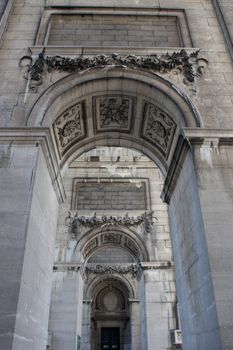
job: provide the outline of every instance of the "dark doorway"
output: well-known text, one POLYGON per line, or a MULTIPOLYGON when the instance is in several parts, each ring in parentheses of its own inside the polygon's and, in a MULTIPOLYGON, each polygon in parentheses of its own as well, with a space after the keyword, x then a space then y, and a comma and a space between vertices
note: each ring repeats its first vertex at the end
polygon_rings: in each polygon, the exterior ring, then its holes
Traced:
POLYGON ((118 328, 101 328, 101 350, 120 350, 120 329, 118 328))

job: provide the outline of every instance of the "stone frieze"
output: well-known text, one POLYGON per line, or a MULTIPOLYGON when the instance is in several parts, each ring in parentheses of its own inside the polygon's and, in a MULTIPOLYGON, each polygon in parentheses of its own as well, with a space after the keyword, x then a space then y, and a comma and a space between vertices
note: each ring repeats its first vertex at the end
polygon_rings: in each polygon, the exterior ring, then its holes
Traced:
POLYGON ((133 217, 135 216, 129 216, 126 212, 126 216, 97 216, 96 213, 91 217, 82 216, 78 216, 77 212, 72 218, 70 215, 71 225, 71 232, 76 233, 80 226, 85 226, 91 228, 102 227, 100 228, 111 226, 124 226, 129 227, 144 224, 148 232, 150 228, 154 223, 154 219, 156 219, 153 215, 152 217, 153 212, 146 212, 139 216, 133 217))
POLYGON ((87 275, 92 274, 107 274, 111 275, 115 273, 124 274, 128 274, 130 273, 132 277, 136 278, 140 269, 139 265, 135 264, 130 264, 132 265, 123 265, 125 266, 117 265, 102 265, 90 266, 86 267, 86 271, 87 275))
POLYGON ((81 55, 78 57, 74 58, 58 56, 47 56, 43 53, 40 53, 29 69, 28 74, 28 78, 31 82, 31 87, 38 85, 43 83, 43 74, 47 72, 52 72, 54 71, 70 73, 75 73, 94 68, 106 66, 121 66, 135 69, 140 69, 160 73, 167 73, 179 69, 184 77, 184 81, 188 83, 194 83, 197 76, 201 76, 203 74, 203 70, 207 63, 207 60, 198 56, 199 50, 190 54, 183 49, 181 51, 159 55, 156 54, 144 56, 129 55, 125 56, 121 56, 116 53, 114 53, 107 55, 102 54, 93 56, 85 56, 81 55))

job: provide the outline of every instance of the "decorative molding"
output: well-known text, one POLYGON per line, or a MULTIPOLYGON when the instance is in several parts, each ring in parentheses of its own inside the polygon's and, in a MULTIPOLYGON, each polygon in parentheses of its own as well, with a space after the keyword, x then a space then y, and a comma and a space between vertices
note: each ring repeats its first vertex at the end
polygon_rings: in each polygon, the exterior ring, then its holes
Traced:
POLYGON ((58 200, 60 204, 66 199, 66 195, 60 170, 59 162, 54 145, 50 129, 43 127, 21 128, 0 128, 0 142, 6 143, 7 142, 11 143, 11 145, 20 145, 24 144, 28 145, 32 145, 36 147, 40 146, 42 150, 48 169, 52 184, 58 200))
POLYGON ((128 274, 130 273, 133 278, 137 278, 140 270, 140 266, 137 264, 132 264, 130 265, 105 265, 87 266, 86 269, 87 275, 92 274, 107 274, 111 275, 115 273, 124 274, 128 274))
POLYGON ((75 233, 75 234, 79 233, 79 226, 85 226, 89 228, 95 228, 99 227, 100 228, 116 226, 124 226, 129 227, 144 224, 145 230, 147 233, 154 224, 154 220, 158 219, 153 215, 153 211, 149 211, 151 212, 146 212, 141 215, 136 217, 127 215, 129 214, 127 212, 125 216, 97 216, 95 212, 92 217, 79 216, 77 211, 73 217, 69 211, 70 227, 71 233, 75 233))
MULTIPOLYGON (((233 60, 233 40, 232 33, 229 29, 229 24, 227 23, 225 18, 226 16, 225 10, 226 6, 222 6, 221 3, 221 1, 217 0, 212 0, 212 3, 216 13, 217 18, 223 33, 224 39, 228 48, 231 58, 232 62, 233 60)), ((230 8, 230 1, 229 3, 229 10, 230 8)))
POLYGON ((97 132, 112 130, 130 132, 131 128, 131 124, 134 107, 134 98, 130 97, 124 97, 117 95, 109 95, 107 96, 101 96, 93 98, 94 112, 95 124, 97 132))
POLYGON ((125 56, 121 56, 116 53, 87 56, 79 55, 81 56, 75 58, 56 56, 46 56, 43 52, 38 55, 37 59, 33 60, 33 63, 28 71, 28 78, 30 81, 30 87, 32 88, 43 83, 43 74, 46 72, 50 73, 54 71, 68 73, 67 74, 81 72, 88 69, 109 66, 121 66, 136 69, 149 71, 162 74, 170 72, 178 69, 182 74, 185 83, 194 83, 196 77, 203 75, 203 70, 208 62, 205 58, 199 57, 199 51, 189 53, 183 49, 178 52, 168 53, 160 55, 160 56, 156 54, 144 56, 129 55, 125 56))
POLYGON ((56 263, 55 265, 54 263, 53 270, 54 272, 58 272, 73 271, 77 271, 75 272, 82 270, 82 264, 63 263, 56 263))
POLYGON ((74 105, 61 114, 55 121, 53 124, 53 128, 56 140, 60 154, 64 154, 71 144, 78 141, 86 136, 84 121, 84 107, 82 103, 77 103, 79 104, 74 105))
POLYGON ((171 197, 176 185, 183 163, 188 152, 190 148, 189 142, 182 136, 184 135, 180 135, 177 142, 176 148, 175 148, 171 163, 169 167, 162 192, 161 197, 167 204, 169 204, 171 197))
POLYGON ((8 19, 12 6, 14 2, 14 0, 7 0, 4 8, 3 11, 2 15, 0 17, 0 39, 1 39, 7 24, 8 19))
POLYGON ((141 269, 144 270, 149 270, 162 269, 166 269, 170 268, 174 266, 174 262, 172 261, 157 261, 153 262, 141 262, 140 265, 141 269))
POLYGON ((142 131, 142 137, 157 147, 163 155, 167 159, 169 152, 174 136, 176 129, 176 124, 171 117, 166 114, 166 113, 156 106, 150 103, 145 102, 144 111, 142 131))

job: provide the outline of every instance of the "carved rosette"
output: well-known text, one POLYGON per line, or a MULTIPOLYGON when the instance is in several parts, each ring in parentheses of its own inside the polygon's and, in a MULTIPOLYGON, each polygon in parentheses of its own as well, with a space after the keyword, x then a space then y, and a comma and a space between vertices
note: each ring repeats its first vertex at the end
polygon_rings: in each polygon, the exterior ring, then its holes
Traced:
POLYGON ((93 99, 95 115, 95 120, 96 132, 108 131, 109 130, 125 132, 130 132, 131 127, 131 123, 134 106, 134 99, 131 97, 126 97, 116 96, 104 96, 96 97, 93 99))
POLYGON ((68 109, 57 118, 53 125, 53 129, 58 146, 60 154, 64 154, 74 141, 80 140, 81 138, 85 137, 84 117, 83 114, 83 106, 80 102, 68 109))
POLYGON ((172 141, 176 130, 176 125, 172 118, 170 117, 163 111, 156 106, 149 103, 145 103, 143 123, 142 133, 142 137, 151 143, 159 149, 163 156, 167 159, 172 141))

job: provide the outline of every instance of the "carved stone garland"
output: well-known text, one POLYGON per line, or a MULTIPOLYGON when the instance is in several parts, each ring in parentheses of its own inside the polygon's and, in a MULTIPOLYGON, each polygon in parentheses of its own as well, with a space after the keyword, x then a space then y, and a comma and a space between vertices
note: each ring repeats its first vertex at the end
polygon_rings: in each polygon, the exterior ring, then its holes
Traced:
POLYGON ((70 219, 70 225, 71 233, 78 234, 80 225, 82 225, 91 228, 102 227, 100 228, 111 226, 117 226, 122 225, 128 227, 133 226, 137 226, 143 224, 145 225, 145 232, 149 232, 150 228, 154 225, 154 219, 157 220, 157 218, 153 216, 153 212, 145 213, 139 216, 135 217, 130 217, 126 212, 126 216, 104 216, 98 217, 95 213, 92 217, 78 216, 77 212, 72 218, 71 214, 69 217, 70 219))
POLYGON ((72 73, 80 72, 90 68, 93 68, 105 66, 122 66, 146 70, 161 73, 167 73, 178 68, 180 69, 186 82, 192 83, 195 81, 195 77, 203 74, 203 68, 207 65, 207 60, 198 56, 199 51, 189 54, 183 49, 179 52, 175 52, 171 54, 167 53, 160 56, 156 55, 140 56, 131 55, 125 56, 121 56, 115 53, 108 55, 85 56, 81 55, 77 58, 73 58, 57 56, 45 56, 44 53, 40 53, 37 59, 30 68, 28 73, 28 77, 31 81, 31 86, 35 85, 39 85, 43 83, 43 74, 45 71, 50 72, 54 71, 72 73))
POLYGON ((139 266, 135 264, 130 264, 132 265, 119 266, 121 265, 105 265, 107 266, 101 265, 97 265, 93 267, 86 267, 87 276, 88 275, 92 273, 93 274, 107 274, 112 275, 113 273, 126 274, 130 273, 134 279, 135 278, 137 277, 140 270, 140 268, 139 266))

